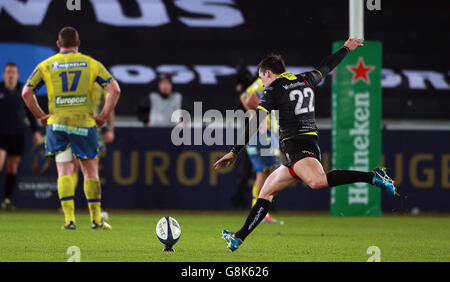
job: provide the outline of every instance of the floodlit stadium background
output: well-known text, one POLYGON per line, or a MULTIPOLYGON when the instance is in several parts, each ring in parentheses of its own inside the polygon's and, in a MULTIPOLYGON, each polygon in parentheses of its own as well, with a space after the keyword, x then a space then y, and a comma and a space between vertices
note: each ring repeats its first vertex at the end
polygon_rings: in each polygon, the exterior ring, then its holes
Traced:
MULTIPOLYGON (((174 90, 180 92, 188 103, 202 102, 203 111, 214 108, 224 113, 228 109, 234 109, 239 100, 235 88, 237 67, 244 64, 253 74, 258 61, 270 52, 282 53, 292 73, 310 70, 329 54, 333 41, 346 39, 348 35, 348 9, 346 1, 237 1, 227 0, 205 1, 82 1, 81 11, 68 11, 65 1, 36 0, 32 1, 0 1, 0 66, 11 60, 19 65, 21 82, 25 81, 37 63, 56 52, 56 36, 61 27, 69 25, 78 29, 81 39, 80 51, 102 61, 121 85, 122 94, 116 110, 116 141, 107 147, 107 156, 102 160, 103 204, 104 208, 185 209, 231 209, 230 199, 237 187, 233 170, 214 171, 211 165, 221 152, 228 151, 231 146, 173 146, 170 138, 171 128, 144 128, 136 117, 137 103, 156 88, 156 71, 173 72, 174 90)), ((406 198, 394 200, 383 192, 382 205, 383 211, 450 211, 450 72, 449 68, 450 32, 449 1, 434 1, 432 5, 420 5, 410 1, 382 1, 381 11, 365 9, 365 39, 382 41, 383 47, 382 77, 383 103, 383 158, 406 198)), ((39 148, 32 149, 30 145, 20 167, 19 183, 14 195, 14 204, 20 208, 57 208, 59 204, 56 188, 56 168, 41 157, 39 148)), ((279 194, 276 203, 277 209, 313 211, 329 210, 330 190, 312 191, 300 185, 279 194)), ((331 74, 316 94, 316 108, 325 170, 330 169, 331 143, 331 74)), ((81 189, 77 189, 77 207, 87 206, 81 189)), ((45 88, 38 94, 41 105, 46 105, 45 88)))

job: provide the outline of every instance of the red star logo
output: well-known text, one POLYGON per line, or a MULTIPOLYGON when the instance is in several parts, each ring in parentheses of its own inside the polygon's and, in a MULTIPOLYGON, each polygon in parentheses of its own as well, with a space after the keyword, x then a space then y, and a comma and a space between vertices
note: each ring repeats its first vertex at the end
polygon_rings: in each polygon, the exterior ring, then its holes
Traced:
POLYGON ((354 73, 353 74, 352 84, 356 83, 360 78, 368 84, 370 84, 370 79, 368 75, 369 73, 375 69, 375 67, 373 66, 366 66, 362 57, 359 57, 359 60, 357 66, 347 66, 348 70, 354 73))

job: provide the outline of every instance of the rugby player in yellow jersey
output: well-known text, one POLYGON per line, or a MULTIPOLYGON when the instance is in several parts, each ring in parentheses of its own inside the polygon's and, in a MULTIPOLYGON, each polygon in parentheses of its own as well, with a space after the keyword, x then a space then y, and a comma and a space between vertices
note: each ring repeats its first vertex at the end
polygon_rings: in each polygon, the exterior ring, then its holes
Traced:
POLYGON ((38 65, 29 78, 22 92, 22 96, 28 108, 47 127, 46 156, 55 157, 58 174, 58 193, 65 216, 64 229, 76 229, 74 206, 74 187, 72 182, 73 166, 73 158, 81 159, 81 168, 84 178, 84 190, 87 200, 93 229, 101 229, 108 230, 112 227, 101 219, 101 188, 98 173, 98 132, 97 128, 103 125, 115 107, 120 95, 120 89, 118 84, 102 64, 90 57, 78 52, 80 44, 78 32, 73 27, 65 27, 58 33, 58 39, 56 43, 61 52, 45 60, 38 65), (93 107, 95 100, 92 92, 95 82, 103 87, 108 94, 101 113, 96 116, 93 107), (49 114, 45 114, 37 102, 35 94, 43 84, 47 86, 49 114))
MULTIPOLYGON (((113 110, 107 119, 106 125, 106 129, 103 134, 100 126, 98 129, 99 157, 101 158, 106 155, 106 145, 104 144, 109 144, 113 142, 115 138, 114 129, 115 115, 115 111, 113 110)), ((95 103, 92 104, 92 112, 98 115, 104 105, 107 93, 100 85, 96 83, 93 87, 91 94, 93 95, 95 103)), ((72 160, 73 164, 72 183, 74 187, 74 191, 76 190, 78 183, 80 168, 81 167, 79 159, 76 158, 72 160)), ((109 219, 109 215, 102 207, 101 212, 101 218, 105 220, 109 219)), ((62 206, 61 208, 60 212, 63 212, 62 206)))

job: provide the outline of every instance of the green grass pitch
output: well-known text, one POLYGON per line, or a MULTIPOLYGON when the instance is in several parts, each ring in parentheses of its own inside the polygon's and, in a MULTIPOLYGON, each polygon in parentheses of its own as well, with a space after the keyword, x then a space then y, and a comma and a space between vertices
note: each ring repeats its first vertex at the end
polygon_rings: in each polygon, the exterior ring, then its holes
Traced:
POLYGON ((216 261, 239 262, 300 261, 367 261, 370 256, 367 252, 368 246, 377 246, 380 250, 381 261, 450 261, 450 219, 448 215, 436 217, 430 216, 410 217, 406 216, 360 217, 332 217, 324 215, 309 215, 278 212, 273 215, 285 221, 284 225, 261 224, 235 253, 230 252, 220 234, 222 229, 237 230, 245 219, 247 212, 234 213, 213 211, 195 212, 172 211, 136 212, 112 211, 108 221, 113 227, 112 231, 98 231, 90 229, 88 214, 84 211, 77 213, 77 231, 60 230, 63 216, 56 211, 25 211, 27 212, 0 213, 0 261, 44 261, 63 262, 68 260, 70 256, 66 250, 71 246, 80 247, 80 261, 152 261, 209 262, 216 261), (155 226, 160 217, 170 215, 178 220, 182 229, 181 240, 175 245, 176 253, 162 253, 163 246, 155 237, 155 226))

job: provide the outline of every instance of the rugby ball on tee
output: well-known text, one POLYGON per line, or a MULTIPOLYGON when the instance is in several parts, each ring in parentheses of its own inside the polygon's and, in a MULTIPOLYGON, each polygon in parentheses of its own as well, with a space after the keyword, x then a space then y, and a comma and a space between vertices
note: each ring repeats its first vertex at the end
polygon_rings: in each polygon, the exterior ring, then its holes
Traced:
POLYGON ((161 218, 158 222, 156 226, 156 235, 159 241, 167 247, 171 247, 177 243, 181 235, 181 229, 179 223, 173 218, 169 216, 168 216, 161 218))

